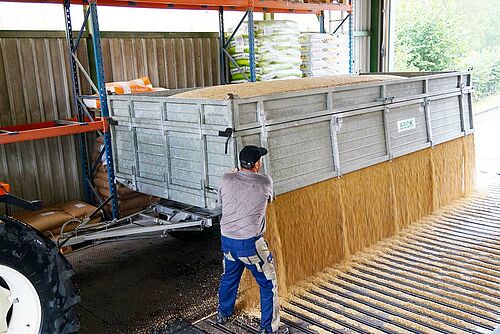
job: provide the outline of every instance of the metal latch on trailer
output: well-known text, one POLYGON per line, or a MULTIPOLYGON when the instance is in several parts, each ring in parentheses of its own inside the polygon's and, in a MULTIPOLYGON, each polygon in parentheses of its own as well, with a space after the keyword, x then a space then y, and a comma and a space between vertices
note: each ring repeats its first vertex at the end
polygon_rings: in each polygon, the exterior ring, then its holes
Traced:
POLYGON ((219 131, 218 134, 218 136, 224 137, 228 137, 227 138, 225 145, 225 154, 229 153, 228 152, 228 147, 229 141, 233 133, 233 129, 231 128, 227 128, 223 131, 219 131))

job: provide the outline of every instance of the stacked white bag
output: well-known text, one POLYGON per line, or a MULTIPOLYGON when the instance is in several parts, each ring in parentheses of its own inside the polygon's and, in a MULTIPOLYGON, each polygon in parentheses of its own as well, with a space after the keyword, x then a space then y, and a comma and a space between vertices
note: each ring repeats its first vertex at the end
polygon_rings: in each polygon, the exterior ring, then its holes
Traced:
MULTIPOLYGON (((299 38, 300 33, 298 25, 296 22, 285 20, 265 20, 263 21, 254 21, 255 50, 256 66, 256 77, 257 81, 263 81, 279 79, 299 78, 303 76, 300 67, 302 62, 299 38)), ((229 45, 228 51, 236 62, 244 72, 247 77, 250 77, 249 44, 247 23, 245 22, 236 33, 229 45)), ((232 83, 246 82, 246 79, 239 69, 230 61, 230 71, 232 79, 232 83)), ((228 32, 231 34, 232 30, 228 32)))
POLYGON ((333 35, 318 33, 302 33, 299 39, 301 46, 301 55, 302 63, 301 68, 304 77, 318 77, 349 73, 349 58, 348 35, 339 33, 333 35))

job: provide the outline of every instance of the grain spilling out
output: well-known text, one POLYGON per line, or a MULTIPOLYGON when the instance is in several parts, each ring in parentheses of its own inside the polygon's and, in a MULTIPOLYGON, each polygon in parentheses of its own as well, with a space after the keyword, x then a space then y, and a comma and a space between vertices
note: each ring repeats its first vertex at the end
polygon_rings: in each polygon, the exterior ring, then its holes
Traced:
MULTIPOLYGON (((327 268, 333 266, 381 240, 389 237, 422 218, 440 209, 472 191, 474 161, 473 157, 474 146, 473 135, 457 139, 385 162, 356 171, 278 196, 268 209, 268 228, 267 237, 275 255, 281 295, 286 296, 292 286, 327 268)), ((242 301, 247 308, 257 305, 259 293, 251 278, 247 277, 243 288, 242 301)), ((447 279, 452 284, 453 278, 447 279)))

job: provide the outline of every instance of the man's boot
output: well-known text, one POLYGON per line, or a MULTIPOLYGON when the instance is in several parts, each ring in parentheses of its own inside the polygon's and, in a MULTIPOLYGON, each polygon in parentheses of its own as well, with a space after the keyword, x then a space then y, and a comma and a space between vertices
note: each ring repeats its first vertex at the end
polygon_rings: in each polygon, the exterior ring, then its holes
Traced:
POLYGON ((229 321, 229 317, 227 317, 223 315, 219 312, 218 311, 216 318, 216 323, 220 325, 224 325, 225 324, 229 321))
POLYGON ((269 332, 264 329, 262 329, 261 334, 288 334, 289 332, 289 331, 288 327, 283 326, 278 329, 278 330, 273 332, 269 332))

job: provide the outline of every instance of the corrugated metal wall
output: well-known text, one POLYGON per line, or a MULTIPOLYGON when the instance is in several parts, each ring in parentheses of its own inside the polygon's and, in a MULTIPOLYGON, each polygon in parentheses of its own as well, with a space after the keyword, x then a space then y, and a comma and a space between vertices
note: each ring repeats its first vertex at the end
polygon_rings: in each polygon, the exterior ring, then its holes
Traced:
MULTIPOLYGON (((0 32, 0 126, 5 126, 68 118, 72 116, 71 82, 65 40, 61 32, 0 32)), ((217 33, 163 34, 103 33, 102 43, 106 81, 129 80, 146 74, 151 78, 153 85, 169 88, 177 88, 207 86, 218 84, 218 44, 217 33)), ((4 145, 0 145, 0 180, 10 183, 14 194, 27 199, 41 199, 47 204, 82 198, 78 147, 76 143, 76 137, 68 136, 57 138, 4 145)), ((88 69, 87 45, 84 38, 79 49, 79 59, 88 69)), ((88 93, 89 87, 81 76, 84 92, 88 93)))
POLYGON ((110 81, 128 80, 145 75, 149 76, 154 86, 159 86, 167 88, 181 88, 211 86, 219 84, 219 67, 218 38, 216 33, 184 33, 180 34, 172 33, 155 33, 141 34, 103 33, 102 46, 106 79, 110 81))
MULTIPOLYGON (((353 66, 354 72, 361 72, 365 73, 370 71, 370 45, 371 23, 371 0, 352 0, 354 16, 353 14, 353 32, 354 38, 353 43, 354 57, 354 62, 353 66)), ((329 31, 334 31, 341 23, 343 19, 347 16, 347 12, 331 11, 328 16, 330 21, 329 24, 329 31)), ((338 31, 348 35, 349 22, 345 21, 339 29, 338 31)))
POLYGON ((354 20, 354 24, 353 28, 354 34, 354 70, 361 72, 370 72, 370 43, 371 21, 371 0, 353 0, 354 20))
MULTIPOLYGON (((30 38, 28 33, 22 38, 9 37, 6 33, 0 39, 0 125, 5 126, 46 121, 71 117, 71 89, 65 39, 51 36, 30 38)), ((4 145, 0 145, 0 179, 11 184, 14 194, 29 199, 41 199, 45 202, 52 203, 80 197, 81 188, 80 183, 77 146, 73 137, 57 138, 4 145)), ((83 63, 86 67, 86 57, 81 57, 83 63)), ((82 48, 81 56, 86 54, 82 48)))

